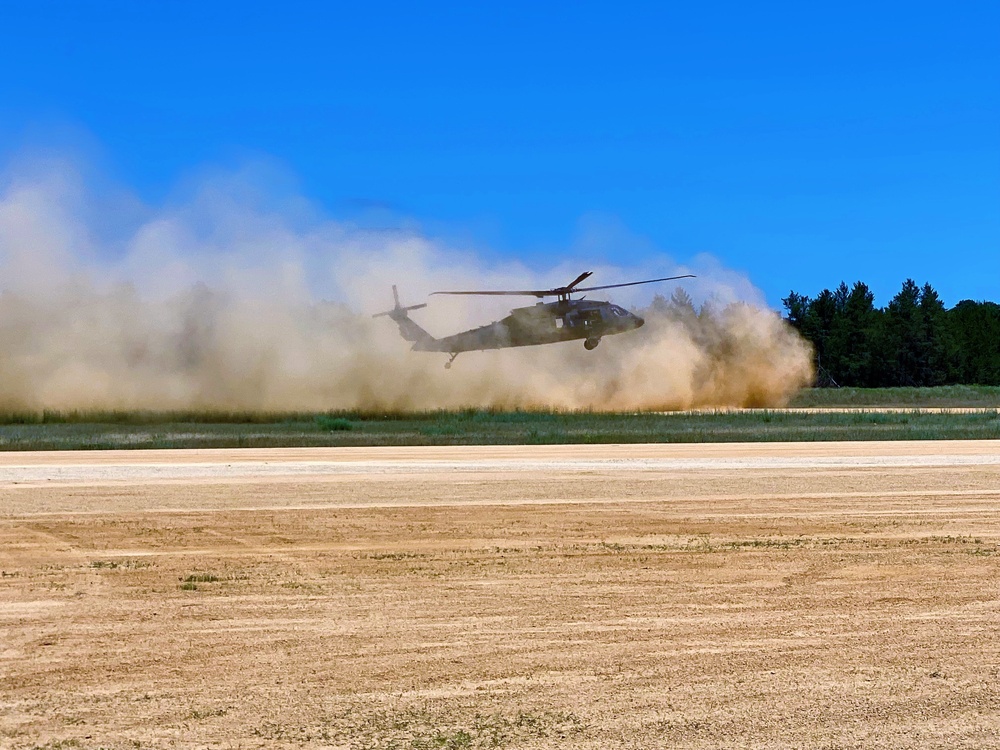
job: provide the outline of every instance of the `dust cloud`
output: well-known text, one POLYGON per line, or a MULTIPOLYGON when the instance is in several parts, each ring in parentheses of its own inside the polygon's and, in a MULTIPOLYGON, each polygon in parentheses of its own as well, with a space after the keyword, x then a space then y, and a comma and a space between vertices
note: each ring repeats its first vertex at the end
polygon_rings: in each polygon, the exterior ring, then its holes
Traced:
MULTIPOLYGON (((813 377, 809 346, 763 304, 748 281, 705 256, 683 269, 666 259, 646 267, 616 268, 569 262, 538 273, 514 263, 496 264, 410 229, 371 230, 325 217, 292 190, 274 191, 275 174, 256 166, 234 174, 204 174, 153 209, 123 190, 95 186, 78 164, 52 157, 10 164, 0 186, 0 410, 408 410, 471 407, 622 410, 781 405, 813 377), (687 272, 700 274, 680 289, 631 288, 609 297, 647 317, 644 329, 604 339, 597 350, 587 353, 580 342, 460 355, 451 370, 442 369, 448 355, 410 351, 389 319, 370 316, 391 306, 390 284, 399 284, 404 304, 423 302, 430 291, 450 288, 551 287, 566 283, 583 270, 595 270, 592 282, 601 284, 687 272)), ((531 298, 431 298, 431 305, 412 316, 433 335, 442 336, 495 320, 531 298)))

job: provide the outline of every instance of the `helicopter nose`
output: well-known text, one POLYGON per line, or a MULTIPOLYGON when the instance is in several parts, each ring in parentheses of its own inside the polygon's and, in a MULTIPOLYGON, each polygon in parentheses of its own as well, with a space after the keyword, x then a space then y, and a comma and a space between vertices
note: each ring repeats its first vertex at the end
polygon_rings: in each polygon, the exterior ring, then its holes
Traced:
POLYGON ((644 326, 644 321, 645 322, 643 318, 638 316, 634 316, 635 318, 635 326, 636 328, 644 326))

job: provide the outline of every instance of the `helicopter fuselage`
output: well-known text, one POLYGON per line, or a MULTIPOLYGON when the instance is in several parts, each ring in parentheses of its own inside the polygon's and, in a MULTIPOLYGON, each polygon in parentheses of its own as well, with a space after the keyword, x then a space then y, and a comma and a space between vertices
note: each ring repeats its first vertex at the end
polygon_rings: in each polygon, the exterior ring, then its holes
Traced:
POLYGON ((584 339, 588 348, 594 348, 603 336, 621 333, 641 327, 644 323, 643 319, 610 302, 583 300, 561 300, 512 310, 510 315, 491 324, 438 339, 416 341, 412 349, 420 351, 440 351, 455 354, 463 352, 545 344, 584 339))
POLYGON ((623 287, 629 287, 693 277, 689 274, 581 288, 579 284, 591 276, 592 271, 582 273, 568 285, 549 289, 489 290, 457 290, 432 292, 433 295, 526 296, 539 298, 556 297, 558 301, 513 309, 507 317, 488 325, 436 339, 408 317, 408 311, 423 308, 426 304, 403 307, 400 302, 396 286, 392 287, 395 306, 389 311, 378 313, 373 317, 387 316, 397 323, 401 336, 412 344, 412 350, 449 353, 451 357, 444 367, 449 368, 456 357, 463 352, 548 344, 583 339, 585 348, 592 351, 604 336, 622 333, 641 327, 645 322, 642 318, 610 302, 572 298, 573 294, 623 287))

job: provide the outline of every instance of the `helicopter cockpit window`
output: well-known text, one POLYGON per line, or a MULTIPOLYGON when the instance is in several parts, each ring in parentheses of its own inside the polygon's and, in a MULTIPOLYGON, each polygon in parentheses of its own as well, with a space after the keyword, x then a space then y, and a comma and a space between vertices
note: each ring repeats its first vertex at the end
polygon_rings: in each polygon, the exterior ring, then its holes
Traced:
POLYGON ((611 305, 611 309, 614 314, 621 317, 626 317, 628 314, 624 309, 616 305, 611 305))

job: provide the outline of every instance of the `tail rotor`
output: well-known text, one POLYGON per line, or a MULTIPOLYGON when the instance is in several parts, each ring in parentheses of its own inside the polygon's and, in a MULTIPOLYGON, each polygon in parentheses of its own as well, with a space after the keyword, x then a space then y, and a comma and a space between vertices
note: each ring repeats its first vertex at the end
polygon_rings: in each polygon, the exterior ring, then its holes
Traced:
POLYGON ((414 310, 426 307, 427 303, 403 307, 400 303, 397 286, 393 284, 392 288, 395 306, 392 310, 375 314, 371 317, 375 318, 384 316, 388 316, 397 321, 402 318, 407 318, 407 311, 414 310))
POLYGON ((393 284, 394 309, 373 315, 374 318, 385 316, 390 317, 398 326, 401 336, 406 340, 413 343, 413 348, 428 351, 438 351, 437 339, 433 337, 408 316, 408 311, 419 309, 427 307, 426 303, 409 306, 402 306, 400 302, 397 287, 393 284))

